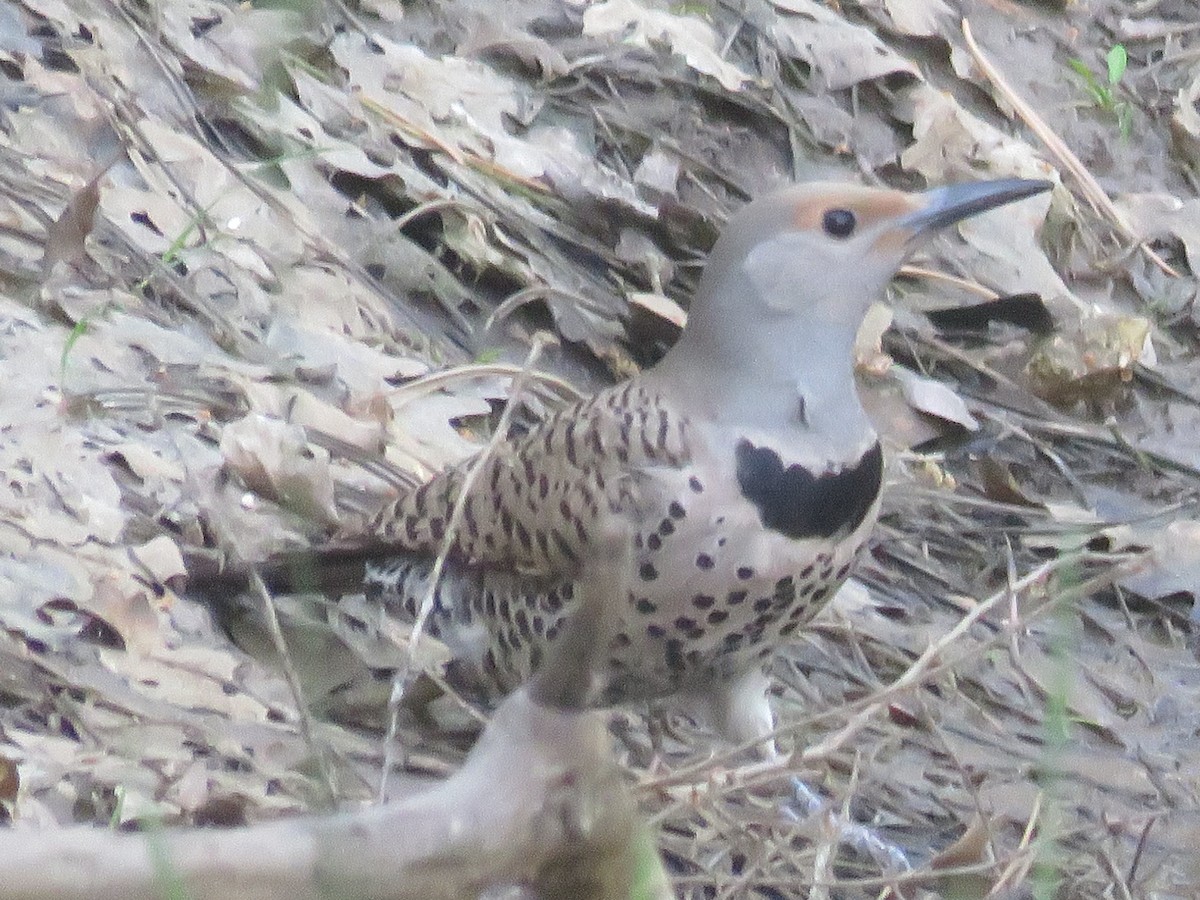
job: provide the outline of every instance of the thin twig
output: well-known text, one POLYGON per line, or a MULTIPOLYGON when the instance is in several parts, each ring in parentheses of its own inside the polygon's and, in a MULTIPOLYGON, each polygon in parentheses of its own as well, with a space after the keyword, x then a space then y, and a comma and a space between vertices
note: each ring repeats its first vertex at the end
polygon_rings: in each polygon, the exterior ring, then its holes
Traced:
POLYGON ((486 319, 482 330, 486 333, 509 317, 518 309, 531 302, 553 298, 565 300, 584 309, 593 304, 583 295, 546 285, 534 285, 516 292, 505 299, 486 319))
POLYGON ((262 603, 272 641, 278 655, 286 682, 296 707, 301 735, 317 763, 322 784, 328 794, 327 801, 331 808, 338 795, 335 785, 333 769, 326 748, 316 739, 314 724, 282 630, 274 600, 256 569, 250 571, 250 585, 262 603))
POLYGON ((936 270, 908 264, 901 267, 897 274, 903 277, 917 278, 929 281, 936 281, 951 285, 982 297, 986 300, 995 300, 1000 298, 1001 294, 975 281, 965 278, 936 270))
POLYGON ((384 758, 376 800, 380 803, 386 802, 386 787, 395 763, 395 738, 398 731, 400 707, 410 675, 417 665, 417 651, 429 616, 433 610, 436 592, 448 558, 457 539, 467 502, 484 463, 493 456, 506 436, 511 419, 532 370, 544 347, 554 339, 546 332, 538 332, 535 336, 522 368, 513 381, 508 400, 489 442, 473 460, 464 479, 449 520, 410 634, 406 662, 396 671, 388 706, 389 714, 383 754, 384 758))
POLYGON ((1044 793, 1040 790, 1036 796, 1020 842, 1009 863, 996 880, 988 894, 989 897, 998 896, 1005 885, 1021 883, 1036 858, 1033 845, 1041 815, 1044 793))
POLYGON ((877 695, 870 704, 862 709, 839 731, 798 754, 797 761, 807 764, 815 760, 828 757, 851 740, 865 725, 868 721, 881 711, 892 697, 919 683, 927 674, 935 659, 970 630, 979 619, 1015 594, 1037 583, 1067 562, 1076 563, 1075 559, 1064 557, 1042 564, 1017 581, 1010 583, 980 603, 937 640, 931 643, 903 674, 877 695))
POLYGON ((1000 72, 983 53, 974 38, 968 21, 965 17, 962 21, 962 31, 969 51, 982 72, 1047 149, 1077 182, 1080 191, 1095 212, 1103 218, 1125 239, 1138 245, 1151 261, 1169 276, 1177 278, 1181 275, 1156 253, 1149 244, 1134 232, 1123 215, 1082 162, 1036 111, 1009 85, 1000 72))
MULTIPOLYGON (((894 681, 862 701, 843 727, 820 742, 800 751, 773 759, 724 770, 717 769, 750 744, 660 778, 646 780, 642 785, 644 789, 663 791, 693 799, 711 790, 722 790, 776 778, 827 759, 851 742, 894 697, 943 672, 952 664, 935 661, 957 642, 988 612, 1009 601, 1013 594, 1026 590, 1053 573, 1097 558, 1094 554, 1080 553, 1049 560, 980 602, 950 629, 935 641, 894 681)), ((1117 555, 1112 569, 1062 591, 1060 597, 1091 592, 1119 577, 1122 563, 1138 559, 1135 554, 1117 555)), ((847 711, 845 707, 820 716, 813 716, 812 720, 847 711)), ((795 729, 795 723, 788 723, 775 732, 795 729)))

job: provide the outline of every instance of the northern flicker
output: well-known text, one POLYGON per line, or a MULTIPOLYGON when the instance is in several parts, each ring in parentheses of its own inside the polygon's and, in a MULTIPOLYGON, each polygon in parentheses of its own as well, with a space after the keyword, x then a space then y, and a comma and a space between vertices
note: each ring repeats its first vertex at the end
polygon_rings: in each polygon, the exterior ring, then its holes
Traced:
MULTIPOLYGON (((618 627, 607 648, 598 701, 606 703, 682 694, 701 699, 713 726, 736 742, 758 740, 774 728, 762 671, 766 659, 824 606, 850 572, 877 516, 883 465, 880 443, 858 400, 851 351, 861 319, 912 250, 945 225, 1049 189, 1046 181, 1010 179, 949 186, 918 193, 826 183, 794 185, 753 202, 732 218, 714 248, 690 308, 689 322, 678 342, 655 367, 559 412, 484 460, 467 499, 428 626, 454 652, 459 679, 486 693, 509 691, 529 677, 571 613, 581 566, 593 551, 593 529, 600 516, 616 513, 632 524, 633 549, 618 627)), ((375 534, 394 555, 367 568, 366 593, 414 615, 472 460, 467 460, 385 507, 372 522, 375 534)))
MULTIPOLYGON (((384 507, 373 519, 367 540, 273 561, 256 569, 273 590, 343 590, 349 580, 409 619, 416 615, 463 486, 476 466, 426 628, 452 650, 451 683, 471 696, 490 703, 529 679, 577 606, 581 576, 608 556, 623 569, 611 581, 628 586, 615 616, 605 616, 606 642, 589 696, 598 705, 675 696, 730 740, 770 750, 774 720, 766 695, 765 661, 826 604, 848 575, 876 520, 883 470, 882 447, 859 402, 853 373, 853 344, 863 316, 909 254, 938 230, 970 216, 1049 190, 1047 181, 1010 179, 947 186, 920 193, 825 183, 792 186, 752 202, 730 220, 709 257, 680 340, 655 367, 563 410, 485 456, 455 465, 384 507), (632 541, 628 552, 612 557, 613 526, 632 541)), ((193 578, 193 589, 218 599, 245 586, 245 572, 193 578)))

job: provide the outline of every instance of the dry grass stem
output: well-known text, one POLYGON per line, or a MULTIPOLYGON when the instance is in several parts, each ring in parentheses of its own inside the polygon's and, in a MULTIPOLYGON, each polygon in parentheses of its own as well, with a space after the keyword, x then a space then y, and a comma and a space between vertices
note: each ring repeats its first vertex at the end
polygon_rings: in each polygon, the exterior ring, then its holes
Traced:
POLYGON ((938 282, 958 288, 981 297, 985 300, 995 300, 1000 298, 1001 294, 975 281, 940 271, 910 264, 901 267, 898 274, 900 276, 938 282))
POLYGON ((975 41, 968 21, 965 17, 962 21, 962 31, 969 50, 982 72, 1063 167, 1072 175, 1084 197, 1095 212, 1109 223, 1123 239, 1138 244, 1147 257, 1167 275, 1177 278, 1182 276, 1132 230, 1125 218, 1083 163, 1031 105, 1024 100, 1008 83, 1001 73, 989 60, 975 41))
POLYGON ((584 309, 589 305, 589 301, 580 295, 546 285, 534 285, 514 293, 504 300, 486 319, 483 328, 485 332, 490 331, 498 324, 502 322, 523 306, 531 302, 552 297, 566 300, 584 309))
POLYGON ((390 394, 399 403, 404 403, 462 381, 481 378, 496 377, 517 378, 524 374, 531 389, 533 385, 544 386, 556 400, 569 402, 580 399, 585 395, 564 379, 539 371, 530 372, 527 366, 517 366, 505 363, 476 363, 452 367, 413 379, 394 389, 390 394))
MULTIPOLYGON (((666 775, 642 780, 642 790, 665 792, 679 801, 692 802, 710 792, 743 788, 779 777, 830 758, 847 746, 895 697, 952 668, 962 661, 957 657, 952 661, 939 661, 984 615, 1058 571, 1075 567, 1084 562, 1100 560, 1111 565, 1110 570, 1060 592, 1052 602, 1096 591, 1117 579, 1126 566, 1141 558, 1140 554, 1103 555, 1080 553, 1061 556, 1040 565, 980 602, 937 640, 931 643, 900 677, 855 705, 857 709, 842 728, 817 743, 791 755, 729 768, 730 762, 736 754, 748 749, 749 745, 666 775)), ((800 723, 789 723, 776 733, 798 729, 800 723)), ((964 653, 964 657, 982 651, 976 647, 964 653)), ((825 716, 845 711, 829 711, 825 716)))
POLYGON ((251 569, 250 586, 257 595, 261 603, 271 639, 277 653, 286 682, 296 708, 299 726, 304 740, 317 764, 321 784, 326 793, 325 801, 331 808, 339 794, 327 748, 317 739, 313 720, 283 632, 274 600, 257 571, 251 569))

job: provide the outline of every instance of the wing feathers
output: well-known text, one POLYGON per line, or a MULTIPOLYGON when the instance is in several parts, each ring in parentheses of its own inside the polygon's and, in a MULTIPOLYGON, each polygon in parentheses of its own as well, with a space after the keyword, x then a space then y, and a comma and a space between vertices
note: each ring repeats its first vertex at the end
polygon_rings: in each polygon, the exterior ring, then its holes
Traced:
MULTIPOLYGON (((562 410, 516 441, 502 445, 483 463, 464 508, 461 526, 455 534, 452 553, 460 563, 488 568, 500 567, 535 578, 555 580, 573 577, 590 538, 590 528, 601 513, 609 509, 628 511, 637 501, 636 486, 640 469, 683 466, 688 460, 687 424, 634 382, 624 383, 562 410)), ((436 555, 474 458, 446 470, 426 484, 385 507, 372 522, 372 530, 401 552, 436 555)))

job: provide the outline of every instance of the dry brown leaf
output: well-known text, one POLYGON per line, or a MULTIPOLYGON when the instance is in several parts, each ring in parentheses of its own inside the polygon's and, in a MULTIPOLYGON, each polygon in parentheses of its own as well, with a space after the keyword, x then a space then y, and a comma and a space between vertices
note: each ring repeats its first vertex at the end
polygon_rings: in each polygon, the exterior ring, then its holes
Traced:
POLYGON ((155 584, 177 588, 181 586, 180 582, 186 578, 186 570, 179 547, 171 537, 161 534, 142 545, 130 548, 130 553, 133 558, 153 580, 155 584))
MULTIPOLYGON (((1197 74, 1188 85, 1180 89, 1175 99, 1175 110, 1171 118, 1171 131, 1177 147, 1185 158, 1191 161, 1192 166, 1200 166, 1200 74, 1197 74)), ((1193 275, 1197 275, 1197 268, 1192 266, 1193 275)))
POLYGON ((1194 279, 1200 276, 1200 199, 1183 200, 1171 194, 1163 193, 1120 194, 1114 201, 1138 241, 1154 241, 1173 237, 1182 243, 1189 266, 1193 275, 1192 293, 1196 291, 1194 279))
POLYGON ((249 488, 266 497, 329 524, 337 524, 339 516, 333 495, 333 479, 330 471, 328 450, 308 444, 303 427, 253 414, 227 426, 222 431, 220 447, 226 465, 240 476, 249 488))
POLYGON ((1038 345, 1027 366, 1031 387, 1038 395, 1055 404, 1068 407, 1079 402, 1102 403, 1111 399, 1132 379, 1134 364, 1154 365, 1151 322, 1141 316, 1096 315, 1080 323, 1074 333, 1058 334, 1038 345))
POLYGON ((647 48, 660 42, 684 58, 689 67, 702 74, 715 78, 727 91, 736 92, 753 77, 721 57, 717 34, 710 25, 691 15, 681 15, 650 8, 633 0, 605 0, 588 7, 583 16, 583 33, 588 36, 609 38, 620 35, 626 43, 647 48))
POLYGON ((802 59, 821 75, 826 89, 836 91, 867 81, 899 73, 921 80, 920 70, 910 61, 882 42, 869 28, 851 23, 827 6, 814 0, 771 0, 771 4, 781 11, 766 28, 783 53, 802 59))
POLYGON ((664 295, 648 292, 635 291, 628 294, 627 298, 630 303, 643 309, 679 328, 683 328, 686 323, 687 315, 680 305, 664 295))
POLYGON ((989 828, 983 817, 977 814, 964 832, 951 844, 930 860, 930 867, 934 869, 945 869, 987 862, 987 851, 990 839, 989 828))
POLYGON ((181 54, 190 64, 214 77, 228 80, 247 93, 254 93, 262 85, 265 67, 276 61, 285 45, 306 34, 308 26, 303 15, 287 6, 261 8, 249 6, 198 2, 185 4, 174 4, 163 10, 158 23, 181 54), (205 28, 197 28, 198 19, 204 22, 205 28))
POLYGON ((1046 508, 1042 503, 1031 498, 1024 492, 1009 468, 1002 460, 989 456, 982 456, 976 463, 981 479, 985 496, 989 499, 1002 503, 1040 509, 1046 508))
POLYGON ((57 263, 78 264, 87 258, 86 240, 92 231, 95 223, 95 215, 100 199, 100 181, 107 171, 107 166, 74 194, 61 214, 47 230, 44 254, 42 264, 44 273, 49 273, 57 263))
POLYGON ((884 0, 883 8, 893 28, 906 35, 922 37, 943 37, 954 22, 955 13, 944 0, 884 0))
POLYGON ((570 65, 563 53, 546 40, 497 17, 484 15, 475 18, 468 31, 466 39, 458 45, 457 51, 464 56, 491 54, 511 56, 546 80, 551 80, 568 73, 570 65))
POLYGON ((0 754, 0 802, 10 805, 16 801, 21 784, 20 771, 15 761, 4 754, 0 754))
POLYGON ((916 410, 971 431, 979 430, 979 423, 968 409, 964 401, 946 384, 920 375, 903 366, 894 365, 889 368, 889 377, 897 382, 906 401, 916 410))
POLYGON ((171 629, 162 627, 166 624, 160 617, 158 609, 159 601, 152 589, 135 579, 131 573, 117 570, 93 576, 93 592, 85 603, 80 604, 81 609, 93 613, 105 624, 115 630, 121 639, 121 651, 127 650, 137 655, 159 649, 171 636, 171 629))
POLYGON ((1132 531, 1128 538, 1131 543, 1150 548, 1149 554, 1142 559, 1133 573, 1121 579, 1124 586, 1142 596, 1149 598, 1158 598, 1178 593, 1190 594, 1195 598, 1200 592, 1200 523, 1190 520, 1181 520, 1168 523, 1160 528, 1139 528, 1132 531))

